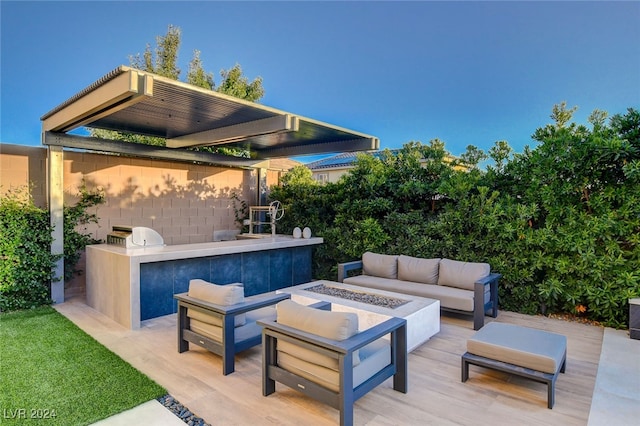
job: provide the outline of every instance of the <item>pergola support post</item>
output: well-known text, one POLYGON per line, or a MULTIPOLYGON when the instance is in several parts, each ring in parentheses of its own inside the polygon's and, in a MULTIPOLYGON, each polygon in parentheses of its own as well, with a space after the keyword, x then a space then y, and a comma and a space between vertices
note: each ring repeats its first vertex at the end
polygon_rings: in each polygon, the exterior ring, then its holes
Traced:
MULTIPOLYGON (((64 185, 63 179, 64 175, 64 161, 63 148, 60 146, 48 146, 48 195, 49 201, 50 223, 52 227, 52 234, 51 253, 54 255, 63 255, 64 251, 64 237, 63 233, 64 229, 63 215, 64 193, 63 191, 64 185)), ((54 303, 64 303, 64 260, 62 256, 54 265, 54 277, 51 282, 51 298, 54 303)))

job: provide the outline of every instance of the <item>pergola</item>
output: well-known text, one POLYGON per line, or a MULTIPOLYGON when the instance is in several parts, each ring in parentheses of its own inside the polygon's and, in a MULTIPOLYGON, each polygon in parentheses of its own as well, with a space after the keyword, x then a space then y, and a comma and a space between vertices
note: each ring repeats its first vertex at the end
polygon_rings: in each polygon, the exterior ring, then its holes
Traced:
MULTIPOLYGON (((256 168, 264 174, 264 161, 275 158, 336 152, 367 151, 380 149, 378 138, 209 90, 125 66, 120 66, 42 116, 42 143, 48 147, 48 190, 53 236, 52 253, 63 253, 63 147, 159 159, 201 163, 231 167, 256 168), (166 147, 107 140, 75 135, 68 133, 83 127, 89 127, 166 138, 166 147), (244 149, 250 153, 249 159, 187 149, 195 146, 224 146, 244 149)), ((52 284, 52 299, 56 302, 64 301, 64 285, 62 280, 52 284)), ((57 263, 56 276, 63 277, 63 260, 57 263)))

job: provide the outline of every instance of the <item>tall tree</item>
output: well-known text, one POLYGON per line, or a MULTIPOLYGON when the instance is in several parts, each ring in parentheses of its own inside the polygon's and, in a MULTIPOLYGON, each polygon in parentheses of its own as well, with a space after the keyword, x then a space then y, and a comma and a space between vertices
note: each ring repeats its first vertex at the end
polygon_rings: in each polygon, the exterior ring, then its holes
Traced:
POLYGON ((154 73, 171 79, 178 80, 181 72, 177 65, 178 60, 178 56, 181 40, 181 32, 180 28, 169 25, 166 36, 156 36, 155 58, 148 43, 143 56, 141 58, 139 53, 134 56, 129 57, 131 66, 138 69, 154 73))
POLYGON ((264 90, 262 86, 262 78, 258 77, 251 82, 248 81, 247 77, 243 75, 241 65, 237 64, 229 70, 222 70, 220 73, 222 78, 222 82, 216 91, 236 97, 256 102, 264 96, 264 90))
MULTIPOLYGON (((189 68, 186 78, 186 82, 200 87, 254 102, 259 101, 264 95, 264 89, 262 85, 262 78, 258 77, 251 81, 244 75, 240 64, 235 64, 232 68, 220 70, 221 81, 217 88, 214 81, 212 72, 205 72, 200 56, 201 51, 196 49, 189 64, 189 68)), ((154 73, 172 79, 179 80, 181 71, 177 64, 181 41, 181 28, 168 25, 167 35, 155 37, 157 45, 153 51, 148 43, 143 55, 138 54, 129 56, 131 66, 141 70, 154 73)))
POLYGON ((204 88, 210 90, 214 90, 214 85, 213 74, 204 71, 200 57, 200 50, 194 50, 194 55, 189 65, 189 70, 187 76, 187 82, 195 86, 204 88))

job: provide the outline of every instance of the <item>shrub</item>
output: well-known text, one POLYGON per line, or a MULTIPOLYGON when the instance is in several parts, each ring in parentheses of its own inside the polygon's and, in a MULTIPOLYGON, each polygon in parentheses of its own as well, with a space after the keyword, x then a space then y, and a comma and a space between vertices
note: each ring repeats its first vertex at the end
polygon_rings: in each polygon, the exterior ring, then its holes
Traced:
POLYGON ((69 279, 75 274, 79 272, 76 267, 82 249, 88 244, 98 242, 80 228, 84 225, 97 222, 97 215, 88 212, 88 208, 102 203, 105 197, 99 190, 90 191, 83 185, 80 189, 78 202, 73 206, 64 206, 64 255, 51 255, 52 231, 49 212, 34 205, 27 187, 11 190, 0 198, 0 290, 0 311, 27 309, 51 303, 50 294, 50 282, 61 278, 55 276, 54 268, 57 261, 64 256, 65 279, 69 279))
POLYGON ((89 213, 88 209, 103 203, 105 199, 104 193, 99 190, 88 190, 83 183, 79 189, 79 200, 74 206, 64 206, 64 275, 65 280, 69 280, 75 275, 81 272, 76 266, 86 245, 98 243, 100 241, 93 238, 90 234, 86 232, 86 225, 99 222, 96 213, 89 213))
POLYGON ((499 288, 501 308, 529 314, 569 312, 615 327, 624 327, 628 322, 627 299, 640 296, 640 174, 640 113, 632 108, 623 115, 614 115, 606 125, 606 113, 595 111, 590 118, 592 129, 570 123, 573 110, 562 104, 554 107, 552 117, 556 122, 536 130, 533 137, 539 144, 535 149, 526 148, 522 154, 513 154, 505 141, 498 141, 488 154, 494 162, 482 172, 476 166, 486 155, 473 146, 457 161, 449 161, 441 141, 434 140, 427 147, 412 141, 395 154, 385 151, 376 156, 360 154, 353 169, 336 184, 272 188, 271 194, 286 206, 285 224, 290 227, 311 223, 315 233, 326 241, 314 254, 314 277, 335 280, 337 263, 357 259, 367 250, 424 257, 447 257, 461 260, 486 262, 503 275, 499 288))
POLYGON ((55 256, 50 253, 52 238, 48 212, 35 206, 26 187, 18 190, 12 190, 0 198, 0 254, 2 261, 0 265, 0 311, 26 309, 50 303, 50 281, 56 278, 53 272, 53 267, 60 256, 55 256))

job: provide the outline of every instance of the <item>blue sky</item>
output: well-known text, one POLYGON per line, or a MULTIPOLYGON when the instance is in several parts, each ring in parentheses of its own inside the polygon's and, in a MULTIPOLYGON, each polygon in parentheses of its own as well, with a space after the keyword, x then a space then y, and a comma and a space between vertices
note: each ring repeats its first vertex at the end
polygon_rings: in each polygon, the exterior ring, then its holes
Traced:
POLYGON ((204 68, 219 80, 219 71, 239 63, 250 80, 261 75, 266 93, 260 103, 283 110, 379 137, 383 148, 397 148, 409 141, 443 140, 451 153, 460 154, 471 144, 487 151, 497 140, 507 140, 517 153, 527 145, 535 146, 529 135, 549 122, 552 106, 563 101, 579 107, 574 119, 583 124, 594 108, 622 114, 629 107, 640 108, 640 2, 164 2, 145 1, 123 2, 16 2, 0 1, 1 26, 1 142, 40 146, 40 116, 120 65, 129 65, 129 56, 144 52, 147 43, 155 47, 155 37, 166 34, 169 23, 182 29, 182 44, 179 57, 184 79, 194 49, 200 50, 204 68))

